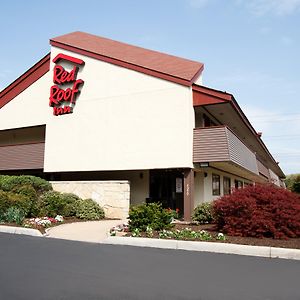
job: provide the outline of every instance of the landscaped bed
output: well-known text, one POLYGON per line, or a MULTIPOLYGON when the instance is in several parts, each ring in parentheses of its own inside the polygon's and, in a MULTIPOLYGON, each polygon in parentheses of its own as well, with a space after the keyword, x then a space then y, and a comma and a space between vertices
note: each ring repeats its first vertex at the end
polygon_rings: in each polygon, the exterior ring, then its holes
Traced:
MULTIPOLYGON (((192 231, 199 232, 202 230, 204 230, 210 234, 212 238, 205 241, 209 242, 229 243, 234 244, 239 244, 257 246, 265 246, 272 247, 287 248, 300 249, 300 238, 291 238, 287 240, 269 238, 265 238, 245 237, 224 235, 225 239, 217 239, 219 232, 215 230, 215 225, 213 224, 196 225, 180 224, 175 224, 171 231, 183 230, 187 228, 192 231)), ((200 242, 204 241, 198 238, 180 238, 180 240, 198 241, 200 242)), ((161 238, 158 231, 153 231, 153 238, 161 238)), ((139 237, 145 237, 150 238, 146 232, 141 232, 139 237)), ((131 232, 127 232, 122 235, 129 237, 133 236, 131 232)), ((164 239, 177 239, 174 237, 164 237, 164 239)))
POLYGON ((51 185, 47 180, 32 176, 14 176, 0 175, 0 225, 14 226, 37 229, 45 234, 45 228, 55 226, 64 223, 78 222, 104 219, 105 215, 102 207, 92 199, 82 199, 76 195, 68 193, 61 193, 53 190, 51 185))
POLYGON ((215 242, 239 244, 300 249, 300 196, 285 189, 269 184, 262 185, 258 184, 238 190, 233 190, 230 195, 223 196, 211 203, 205 202, 195 208, 193 215, 193 223, 185 223, 177 221, 179 213, 177 210, 165 209, 158 203, 152 203, 136 206, 131 208, 129 214, 129 227, 124 226, 116 227, 111 230, 111 235, 119 235, 118 232, 127 231, 126 236, 182 240, 215 242))

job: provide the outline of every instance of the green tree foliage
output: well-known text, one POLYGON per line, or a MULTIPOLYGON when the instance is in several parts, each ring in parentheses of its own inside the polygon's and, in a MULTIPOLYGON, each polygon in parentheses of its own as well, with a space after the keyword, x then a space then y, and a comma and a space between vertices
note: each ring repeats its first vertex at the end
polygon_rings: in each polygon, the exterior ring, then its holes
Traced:
POLYGON ((295 181, 293 182, 291 190, 296 193, 299 193, 300 195, 300 173, 295 179, 295 181))
POLYGON ((284 180, 286 187, 290 190, 292 190, 293 184, 296 182, 300 182, 300 173, 296 174, 293 174, 287 175, 285 181, 284 180))

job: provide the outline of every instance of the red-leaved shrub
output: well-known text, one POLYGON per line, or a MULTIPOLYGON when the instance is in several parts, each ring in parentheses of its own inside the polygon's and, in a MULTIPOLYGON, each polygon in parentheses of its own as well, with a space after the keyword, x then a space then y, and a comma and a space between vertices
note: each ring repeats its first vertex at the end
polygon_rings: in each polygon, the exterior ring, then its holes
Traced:
POLYGON ((213 209, 214 219, 217 225, 218 229, 230 235, 256 237, 272 237, 276 239, 282 239, 300 237, 300 196, 287 190, 275 186, 270 184, 265 185, 248 186, 243 189, 236 190, 230 195, 224 196, 214 202, 213 209))

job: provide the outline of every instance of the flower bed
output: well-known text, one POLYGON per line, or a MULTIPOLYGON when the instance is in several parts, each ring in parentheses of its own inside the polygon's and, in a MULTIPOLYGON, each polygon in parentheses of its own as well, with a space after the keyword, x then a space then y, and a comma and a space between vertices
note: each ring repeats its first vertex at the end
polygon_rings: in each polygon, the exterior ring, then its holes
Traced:
POLYGON ((33 227, 37 227, 41 226, 45 228, 57 223, 62 223, 64 220, 63 216, 59 215, 58 214, 55 218, 51 217, 35 218, 28 219, 23 222, 23 226, 28 228, 33 227))
POLYGON ((288 240, 281 240, 270 238, 264 238, 242 237, 225 235, 215 230, 215 224, 194 225, 196 224, 174 224, 174 227, 170 230, 154 231, 149 228, 145 232, 141 232, 137 230, 134 230, 131 232, 128 231, 128 225, 122 224, 111 229, 111 236, 119 235, 129 237, 142 237, 149 238, 172 239, 182 240, 197 241, 221 242, 236 244, 240 244, 258 246, 278 247, 283 248, 289 248, 300 249, 300 238, 291 238, 288 240))

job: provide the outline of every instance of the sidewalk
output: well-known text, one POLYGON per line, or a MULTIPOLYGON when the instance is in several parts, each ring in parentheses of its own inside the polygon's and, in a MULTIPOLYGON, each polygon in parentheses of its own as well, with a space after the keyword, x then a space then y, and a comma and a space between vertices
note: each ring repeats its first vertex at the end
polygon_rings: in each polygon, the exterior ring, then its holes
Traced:
POLYGON ((121 220, 104 220, 100 221, 93 221, 83 222, 64 224, 54 227, 50 228, 46 230, 46 237, 53 238, 73 240, 79 241, 90 242, 95 242, 99 243, 105 239, 109 236, 109 231, 112 227, 117 225, 122 224, 127 221, 121 220))
MULTIPOLYGON (((114 245, 122 245, 144 247, 160 248, 178 250, 196 251, 217 253, 232 254, 255 256, 274 258, 280 258, 300 260, 300 249, 277 248, 273 247, 257 246, 210 242, 187 241, 149 238, 110 236, 109 232, 112 227, 125 223, 128 220, 104 220, 102 221, 93 221, 63 224, 46 230, 45 237, 86 242, 98 243, 114 245)), ((42 237, 42 234, 38 230, 19 227, 13 227, 0 225, 0 232, 19 234, 23 234, 42 237)))

